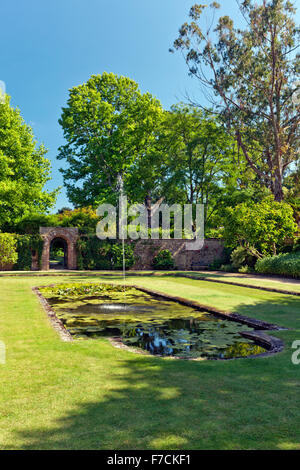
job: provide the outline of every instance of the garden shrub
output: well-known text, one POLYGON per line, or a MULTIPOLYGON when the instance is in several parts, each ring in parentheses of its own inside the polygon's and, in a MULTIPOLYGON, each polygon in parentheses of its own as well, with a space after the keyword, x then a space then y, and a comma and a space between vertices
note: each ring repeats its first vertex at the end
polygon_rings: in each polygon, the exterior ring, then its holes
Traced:
POLYGON ((254 268, 247 265, 245 265, 241 267, 238 270, 239 273, 247 274, 251 274, 255 272, 255 269, 254 268))
POLYGON ((58 214, 52 214, 48 215, 42 214, 33 214, 26 216, 19 220, 15 227, 10 228, 17 233, 22 234, 39 234, 39 227, 77 227, 82 234, 95 234, 97 222, 99 222, 99 218, 96 214, 96 211, 89 207, 84 208, 80 208, 72 210, 70 209, 62 211, 58 214))
POLYGON ((205 236, 205 238, 220 239, 224 238, 223 237, 224 228, 222 227, 218 228, 210 228, 206 231, 205 236))
POLYGON ((227 272, 235 272, 238 270, 231 265, 233 264, 225 264, 220 267, 220 271, 227 272))
MULTIPOLYGON (((123 257, 122 244, 114 244, 111 249, 111 255, 112 269, 122 269, 123 267, 123 257)), ((134 249, 133 245, 125 244, 125 263, 126 269, 128 269, 133 266, 133 265, 135 261, 134 253, 134 249)))
POLYGON ((88 207, 79 208, 72 210, 65 210, 61 212, 58 216, 58 225, 62 227, 76 227, 79 229, 79 233, 87 235, 91 235, 96 234, 96 226, 100 219, 93 208, 88 206, 88 207))
POLYGON ((105 242, 95 237, 82 237, 78 240, 77 245, 78 257, 77 261, 78 265, 78 269, 85 270, 92 270, 96 269, 103 270, 107 270, 111 269, 111 262, 110 258, 109 253, 111 246, 110 242, 105 242))
POLYGON ((257 260, 255 257, 250 255, 248 249, 240 245, 231 253, 231 263, 233 267, 238 269, 244 266, 250 266, 254 267, 257 260))
POLYGON ((51 215, 33 214, 22 218, 16 225, 13 229, 16 233, 21 234, 25 234, 38 235, 40 227, 45 227, 58 226, 59 219, 57 215, 51 215))
POLYGON ((267 257, 257 261, 255 268, 258 273, 263 274, 273 274, 277 275, 288 276, 296 278, 300 278, 300 253, 289 253, 287 254, 282 254, 275 256, 271 257, 267 257))
POLYGON ((297 238, 294 244, 293 248, 293 252, 300 252, 300 237, 298 238, 297 238))
POLYGON ((17 239, 16 241, 16 236, 14 234, 6 233, 0 233, 0 270, 2 270, 13 265, 17 262, 18 258, 18 255, 16 247, 17 239))
POLYGON ((269 256, 277 254, 286 244, 286 240, 294 240, 297 226, 293 217, 293 209, 287 203, 274 201, 273 197, 268 197, 258 203, 249 202, 240 204, 233 208, 226 209, 226 216, 224 220, 224 237, 226 245, 234 248, 240 244, 249 250, 247 251, 259 259, 263 256, 269 256))
MULTIPOLYGON (((123 265, 122 245, 113 241, 105 241, 101 240, 95 236, 91 237, 83 236, 77 241, 78 260, 77 258, 78 269, 85 270, 103 270, 122 269, 123 265)), ((132 267, 135 261, 134 252, 134 246, 125 243, 125 261, 126 269, 132 267)))
POLYGON ((154 257, 153 262, 153 267, 158 270, 170 269, 174 269, 174 260, 172 254, 169 250, 162 250, 154 257))
POLYGON ((221 269, 220 268, 224 262, 222 259, 215 258, 211 264, 209 266, 210 269, 215 270, 221 269))

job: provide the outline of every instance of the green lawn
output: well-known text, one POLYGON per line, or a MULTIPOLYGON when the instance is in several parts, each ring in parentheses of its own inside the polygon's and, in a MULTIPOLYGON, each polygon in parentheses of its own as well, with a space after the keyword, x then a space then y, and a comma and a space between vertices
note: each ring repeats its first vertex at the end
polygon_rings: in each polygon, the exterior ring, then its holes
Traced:
MULTIPOLYGON (((0 340, 5 342, 7 349, 7 363, 0 366, 1 393, 0 412, 0 449, 300 449, 300 366, 291 364, 292 341, 300 338, 300 298, 241 287, 175 277, 131 276, 127 282, 195 300, 207 305, 276 323, 294 329, 272 333, 282 339, 286 346, 283 352, 272 357, 229 361, 202 361, 198 362, 153 358, 114 348, 104 339, 63 343, 52 328, 31 287, 65 281, 72 282, 101 281, 101 277, 72 275, 63 277, 16 276, 0 278, 0 340)), ((103 279, 120 282, 119 276, 111 275, 103 279)))
POLYGON ((233 283, 242 284, 246 286, 248 285, 256 287, 263 287, 267 288, 284 290, 288 292, 295 292, 300 293, 300 281, 287 278, 286 279, 278 277, 266 276, 260 276, 256 274, 252 275, 244 275, 232 273, 212 272, 197 272, 191 271, 184 274, 190 275, 194 277, 198 277, 205 278, 209 280, 216 280, 229 283, 233 283))

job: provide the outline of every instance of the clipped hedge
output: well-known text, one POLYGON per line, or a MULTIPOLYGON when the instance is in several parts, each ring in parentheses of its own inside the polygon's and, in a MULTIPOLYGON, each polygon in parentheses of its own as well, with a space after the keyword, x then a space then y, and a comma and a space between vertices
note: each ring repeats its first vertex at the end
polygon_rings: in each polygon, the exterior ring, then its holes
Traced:
POLYGON ((282 254, 275 256, 271 257, 267 257, 257 261, 255 268, 256 272, 263 274, 272 274, 276 275, 287 276, 295 278, 300 278, 300 253, 288 253, 286 254, 282 254))

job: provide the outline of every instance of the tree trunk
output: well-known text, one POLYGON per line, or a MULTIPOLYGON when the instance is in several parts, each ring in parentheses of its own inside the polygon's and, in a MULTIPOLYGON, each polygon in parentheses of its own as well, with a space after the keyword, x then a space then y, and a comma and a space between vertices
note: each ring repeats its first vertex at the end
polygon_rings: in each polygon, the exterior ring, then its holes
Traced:
POLYGON ((152 211, 151 213, 152 206, 152 200, 150 194, 148 193, 145 198, 145 206, 147 210, 148 218, 148 229, 152 229, 151 228, 152 211))
POLYGON ((275 201, 279 202, 283 201, 284 197, 283 189, 282 184, 282 176, 280 172, 281 171, 277 171, 275 175, 275 178, 273 187, 274 197, 275 201))

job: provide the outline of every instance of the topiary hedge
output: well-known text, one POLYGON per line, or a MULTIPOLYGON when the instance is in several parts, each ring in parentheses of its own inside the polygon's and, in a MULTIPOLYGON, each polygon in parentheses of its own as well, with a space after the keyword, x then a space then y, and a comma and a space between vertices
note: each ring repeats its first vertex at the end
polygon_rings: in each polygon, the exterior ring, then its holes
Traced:
POLYGON ((296 253, 292 253, 282 254, 275 256, 271 257, 267 257, 257 261, 255 268, 256 272, 263 274, 270 274, 286 276, 297 278, 300 278, 300 252, 296 253))

